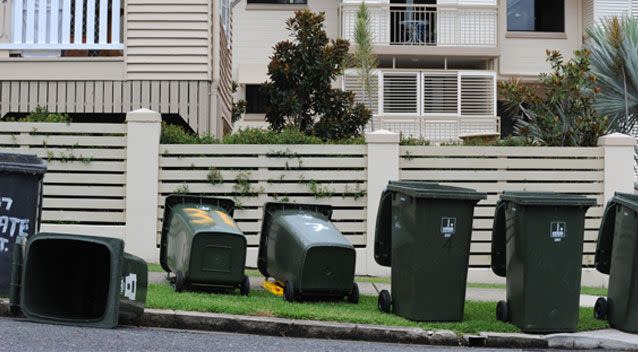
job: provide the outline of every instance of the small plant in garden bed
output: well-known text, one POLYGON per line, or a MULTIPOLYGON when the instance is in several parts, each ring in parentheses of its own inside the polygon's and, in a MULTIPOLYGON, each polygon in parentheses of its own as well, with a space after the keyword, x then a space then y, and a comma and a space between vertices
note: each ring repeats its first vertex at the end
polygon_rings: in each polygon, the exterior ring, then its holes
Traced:
MULTIPOLYGON (((150 284, 148 291, 146 306, 150 308, 209 312, 244 315, 256 315, 286 318, 342 322, 347 323, 395 326, 417 327, 426 330, 447 329, 460 333, 477 333, 482 331, 501 332, 519 332, 518 328, 513 325, 497 321, 495 314, 496 302, 479 302, 469 301, 465 302, 465 314, 464 321, 452 323, 422 323, 410 321, 395 315, 383 313, 377 309, 377 296, 361 296, 360 303, 355 305, 342 302, 289 303, 280 298, 263 291, 254 291, 248 296, 201 293, 193 292, 176 293, 168 284, 150 284)), ((594 320, 592 308, 580 308, 579 330, 603 329, 609 327, 605 321, 594 320)))
POLYGON ((402 135, 401 134, 400 141, 400 145, 409 146, 428 146, 431 144, 430 141, 421 137, 417 138, 418 137, 406 137, 402 135))

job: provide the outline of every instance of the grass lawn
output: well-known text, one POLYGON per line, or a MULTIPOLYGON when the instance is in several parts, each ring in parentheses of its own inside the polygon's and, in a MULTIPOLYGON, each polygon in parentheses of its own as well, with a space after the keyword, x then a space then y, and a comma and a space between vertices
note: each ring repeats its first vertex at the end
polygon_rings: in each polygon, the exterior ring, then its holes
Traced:
MULTIPOLYGON (((287 303, 280 298, 263 291, 253 291, 247 298, 236 293, 227 295, 191 292, 177 293, 167 284, 151 284, 148 289, 147 301, 146 306, 149 308, 209 312, 232 314, 262 316, 368 324, 415 327, 426 329, 447 329, 460 333, 476 333, 481 331, 502 332, 516 332, 520 331, 515 326, 497 321, 495 317, 495 309, 496 303, 488 302, 466 302, 465 309, 465 321, 457 323, 419 323, 410 321, 397 316, 380 312, 377 308, 377 297, 369 296, 362 296, 359 304, 354 305, 343 302, 287 303)), ((579 330, 590 330, 607 328, 607 322, 593 319, 593 308, 581 308, 580 315, 579 330)))

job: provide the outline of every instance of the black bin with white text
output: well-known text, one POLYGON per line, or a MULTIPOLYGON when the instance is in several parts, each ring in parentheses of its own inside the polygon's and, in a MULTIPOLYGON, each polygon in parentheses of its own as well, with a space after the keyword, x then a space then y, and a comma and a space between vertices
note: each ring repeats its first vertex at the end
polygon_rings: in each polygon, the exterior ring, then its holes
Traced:
POLYGON ((6 296, 9 292, 14 244, 17 237, 22 236, 26 237, 31 236, 38 232, 39 228, 42 198, 43 177, 47 169, 46 162, 34 155, 0 153, 0 296, 6 296))

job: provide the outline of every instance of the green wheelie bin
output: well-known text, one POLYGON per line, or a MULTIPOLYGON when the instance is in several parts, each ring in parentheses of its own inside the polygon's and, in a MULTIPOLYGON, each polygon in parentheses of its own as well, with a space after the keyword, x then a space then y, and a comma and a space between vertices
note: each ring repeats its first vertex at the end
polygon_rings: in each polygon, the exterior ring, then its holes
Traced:
POLYGON ((15 313, 22 312, 29 320, 42 323, 73 325, 89 327, 112 328, 121 323, 136 322, 143 315, 148 283, 148 271, 146 262, 142 259, 124 252, 124 243, 121 239, 67 234, 40 233, 28 238, 21 236, 17 241, 15 247, 10 297, 11 310, 15 313))
POLYGON ((471 189, 439 185, 435 183, 409 182, 390 182, 381 196, 376 225, 374 253, 376 262, 381 266, 391 266, 391 280, 392 294, 386 290, 381 291, 378 298, 378 308, 385 312, 391 312, 414 321, 461 321, 463 317, 474 208, 479 201, 486 198, 486 194, 477 192, 471 189))
POLYGON ((497 276, 506 277, 506 293, 507 301, 502 301, 497 304, 496 315, 498 320, 512 323, 525 332, 535 333, 572 332, 576 330, 578 321, 585 215, 588 208, 596 204, 596 200, 579 195, 542 192, 505 192, 501 196, 495 210, 492 239, 491 264, 492 270, 497 276))
POLYGON ((267 278, 272 277, 283 286, 283 298, 290 302, 307 298, 337 299, 346 297, 350 303, 359 303, 359 289, 354 280, 356 253, 353 246, 331 222, 332 207, 328 205, 320 205, 272 202, 265 204, 257 263, 259 271, 267 278))
POLYGON ((239 289, 242 295, 249 295, 250 283, 245 271, 247 240, 232 218, 234 211, 235 203, 230 199, 181 195, 171 195, 166 197, 160 246, 160 264, 167 273, 175 273, 174 277, 170 278, 176 291, 181 292, 186 289, 212 290, 227 289, 239 289))
POLYGON ((638 333, 638 196, 632 194, 616 193, 614 197, 607 203, 599 232, 595 261, 596 270, 609 276, 608 298, 598 298, 594 308, 595 317, 599 319, 607 319, 611 327, 631 333, 638 333))

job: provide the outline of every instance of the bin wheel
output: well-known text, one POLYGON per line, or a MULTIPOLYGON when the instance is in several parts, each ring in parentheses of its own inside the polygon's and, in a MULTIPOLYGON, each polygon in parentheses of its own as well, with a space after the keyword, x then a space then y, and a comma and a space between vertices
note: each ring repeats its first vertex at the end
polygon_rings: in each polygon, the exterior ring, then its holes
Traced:
POLYGON ((348 294, 347 299, 348 302, 353 304, 357 304, 359 303, 360 293, 359 288, 357 282, 353 283, 353 284, 351 292, 348 294))
POLYGON ((183 273, 180 271, 179 270, 176 274, 176 276, 174 282, 174 287, 175 291, 179 293, 184 291, 185 287, 185 279, 183 273))
POLYGON ((391 309, 392 300, 390 292, 386 290, 382 290, 379 294, 378 299, 378 309, 383 312, 388 313, 390 313, 391 309))
POLYGON ((250 281, 248 276, 244 275, 243 280, 240 287, 240 294, 243 296, 248 296, 248 295, 250 291, 250 281))
POLYGON ((285 282, 285 283, 283 295, 283 299, 288 302, 294 302, 295 300, 295 296, 294 287, 291 281, 290 281, 285 282))
POLYGON ((607 299, 603 297, 599 297, 595 303, 594 310, 594 317, 599 320, 605 320, 607 319, 608 311, 608 303, 607 299))
POLYGON ((496 312, 496 319, 499 321, 505 322, 509 321, 509 312, 508 305, 506 301, 500 301, 497 303, 496 312))

